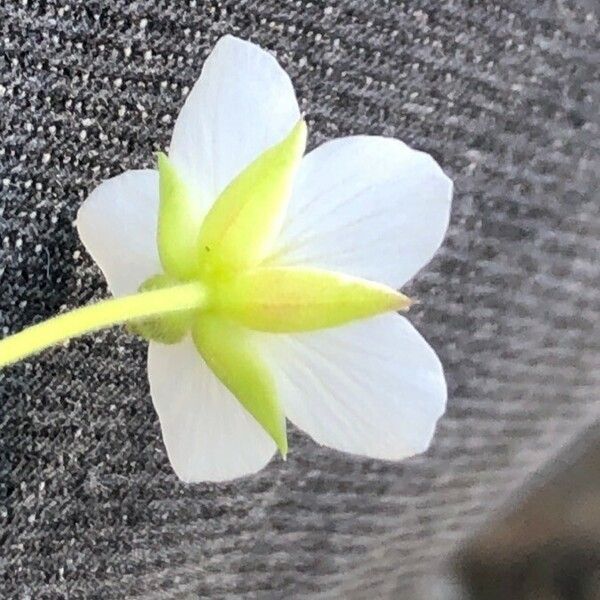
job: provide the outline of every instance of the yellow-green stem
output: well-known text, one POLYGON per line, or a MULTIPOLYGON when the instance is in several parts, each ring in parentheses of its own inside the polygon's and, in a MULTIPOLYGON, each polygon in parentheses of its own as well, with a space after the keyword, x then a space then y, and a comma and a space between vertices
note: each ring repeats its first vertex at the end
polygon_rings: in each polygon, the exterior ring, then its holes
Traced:
POLYGON ((0 341, 0 368, 29 356, 62 341, 107 327, 136 319, 144 318, 177 311, 199 308, 206 304, 207 298, 204 286, 197 282, 178 285, 168 288, 144 292, 128 296, 106 300, 65 313, 33 326, 0 341))

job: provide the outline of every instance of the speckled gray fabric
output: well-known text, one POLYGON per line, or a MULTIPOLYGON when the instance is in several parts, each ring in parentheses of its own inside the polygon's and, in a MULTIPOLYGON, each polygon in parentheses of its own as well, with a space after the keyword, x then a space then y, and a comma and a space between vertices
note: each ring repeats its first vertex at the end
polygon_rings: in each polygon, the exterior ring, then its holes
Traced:
POLYGON ((1 598, 431 598, 425 587, 439 562, 568 441, 599 415, 600 356, 598 123, 600 40, 596 2, 508 0, 329 1, 225 0, 4 0, 0 5, 0 329, 3 335, 62 310, 106 296, 105 282, 80 243, 72 224, 77 208, 95 184, 125 169, 151 165, 153 152, 166 146, 175 118, 211 47, 223 33, 236 33, 273 50, 291 75, 309 123, 312 143, 357 131, 393 135, 433 154, 457 183, 452 223, 445 247, 407 290, 423 301, 411 317, 437 350, 446 366, 450 393, 449 408, 428 454, 397 464, 357 459, 321 448, 294 431, 287 463, 276 460, 259 475, 225 485, 182 485, 170 470, 148 392, 144 344, 117 329, 76 341, 0 373, 1 598))

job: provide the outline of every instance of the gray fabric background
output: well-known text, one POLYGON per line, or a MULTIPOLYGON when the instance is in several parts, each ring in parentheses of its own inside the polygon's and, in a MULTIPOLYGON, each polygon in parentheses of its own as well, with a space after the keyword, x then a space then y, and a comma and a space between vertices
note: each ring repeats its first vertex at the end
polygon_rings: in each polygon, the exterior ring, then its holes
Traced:
POLYGON ((125 169, 151 165, 153 152, 166 147, 175 117, 209 50, 224 32, 248 37, 275 52, 291 75, 309 123, 312 145, 335 136, 363 132, 393 135, 433 154, 457 183, 452 224, 444 249, 407 290, 423 301, 411 318, 440 353, 447 370, 450 394, 449 408, 429 454, 396 464, 357 459, 319 447, 295 431, 287 464, 277 460, 257 476, 224 485, 182 485, 170 470, 146 384, 144 344, 116 329, 78 340, 0 373, 1 598, 432 598, 424 587, 439 562, 516 490, 529 475, 600 414, 599 240, 600 220, 598 189, 599 16, 596 2, 501 0, 492 3, 461 0, 385 1, 129 0, 3 0, 0 6, 0 329, 3 335, 61 310, 104 297, 106 284, 79 242, 72 223, 78 207, 95 184, 125 169))

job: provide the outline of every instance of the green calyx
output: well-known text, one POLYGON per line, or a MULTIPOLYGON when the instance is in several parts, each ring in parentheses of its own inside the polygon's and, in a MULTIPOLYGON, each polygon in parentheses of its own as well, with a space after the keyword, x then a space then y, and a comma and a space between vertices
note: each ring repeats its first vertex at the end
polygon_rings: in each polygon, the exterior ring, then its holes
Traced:
POLYGON ((323 270, 300 267, 278 267, 269 260, 269 253, 280 228, 291 193, 293 181, 305 149, 306 125, 301 119, 282 141, 268 149, 233 179, 216 200, 206 215, 201 216, 196 194, 166 155, 158 154, 160 197, 157 249, 165 273, 151 277, 141 285, 140 292, 164 289, 194 281, 205 291, 201 306, 129 322, 129 328, 146 339, 167 344, 177 343, 190 333, 199 353, 220 380, 273 439, 284 457, 287 451, 285 418, 270 371, 252 341, 252 330, 276 333, 309 331, 338 325, 387 311, 404 310, 410 306, 410 300, 395 290, 375 283, 323 270))

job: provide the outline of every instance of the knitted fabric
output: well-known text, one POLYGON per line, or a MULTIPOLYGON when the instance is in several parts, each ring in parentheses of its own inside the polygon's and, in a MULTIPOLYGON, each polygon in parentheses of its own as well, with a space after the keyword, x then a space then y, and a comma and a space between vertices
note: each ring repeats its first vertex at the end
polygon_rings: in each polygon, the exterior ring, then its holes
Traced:
POLYGON ((146 381, 145 344, 117 328, 77 340, 0 372, 0 595, 4 598, 432 598, 426 586, 441 562, 567 442, 600 416, 600 274, 599 129, 600 20, 596 2, 501 0, 492 3, 463 0, 292 0, 5 0, 0 3, 0 332, 3 336, 60 311, 106 297, 106 283, 79 240, 72 222, 86 195, 104 179, 128 169, 152 166, 154 152, 167 147, 175 118, 209 51, 222 34, 235 33, 273 51, 291 76, 309 125, 311 146, 353 132, 394 136, 433 155, 456 183, 451 228, 442 250, 404 291, 420 300, 409 316, 442 357, 449 385, 449 405, 429 453, 397 464, 361 459, 320 447, 298 431, 292 431, 288 462, 276 459, 260 474, 226 484, 184 485, 177 480, 168 463, 146 381))

